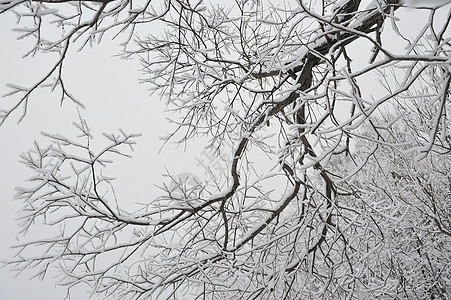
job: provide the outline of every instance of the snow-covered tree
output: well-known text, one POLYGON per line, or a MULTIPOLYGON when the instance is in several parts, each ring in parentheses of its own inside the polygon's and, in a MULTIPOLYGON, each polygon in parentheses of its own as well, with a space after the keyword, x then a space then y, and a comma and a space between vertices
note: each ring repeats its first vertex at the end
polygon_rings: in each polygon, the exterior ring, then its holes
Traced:
MULTIPOLYGON (((449 252, 451 245, 451 207, 449 201, 451 194, 451 144, 446 129, 450 127, 449 121, 442 120, 442 126, 437 126, 437 115, 442 113, 449 114, 451 103, 437 101, 437 91, 435 85, 421 86, 420 97, 398 97, 391 113, 385 114, 384 119, 375 120, 375 124, 386 124, 399 119, 395 126, 385 126, 379 132, 385 143, 377 144, 377 151, 372 150, 374 143, 362 140, 358 153, 361 159, 365 157, 365 165, 355 178, 354 190, 363 204, 359 214, 367 217, 369 227, 379 240, 376 253, 386 260, 374 258, 374 253, 368 257, 368 262, 383 262, 385 270, 396 280, 397 297, 408 299, 447 299, 451 293, 451 272, 451 256, 449 252), (429 148, 422 160, 416 160, 418 153, 411 152, 410 144, 422 144, 429 148), (435 141, 430 142, 429 138, 431 131, 436 135, 435 141)), ((435 73, 432 77, 441 78, 439 73, 435 73)), ((367 131, 362 136, 369 136, 367 131)))
POLYGON ((15 13, 19 19, 32 19, 34 26, 18 28, 24 37, 35 38, 36 43, 29 53, 56 53, 58 58, 38 83, 28 88, 12 85, 10 96, 18 98, 15 106, 2 110, 0 125, 21 107, 25 112, 38 87, 51 87, 60 97, 80 104, 75 92, 66 90, 63 67, 69 48, 100 42, 107 32, 115 32, 123 41, 122 56, 140 58, 147 84, 166 101, 169 110, 177 113, 176 130, 166 138, 183 144, 201 137, 208 139, 207 147, 219 156, 227 152, 226 171, 189 182, 170 175, 171 183, 162 187, 163 195, 132 213, 126 212, 115 197, 111 179, 101 171, 118 155, 128 156, 137 134, 106 134, 107 144, 97 152, 92 146, 92 137, 85 119, 76 124, 81 134, 76 140, 59 134, 49 134, 52 143, 44 148, 38 144, 21 158, 35 172, 28 187, 20 188, 17 196, 25 205, 20 216, 22 234, 38 221, 54 230, 54 235, 32 240, 25 238, 10 265, 19 270, 32 268, 44 277, 49 267, 58 267, 62 282, 70 287, 82 283, 108 298, 138 299, 191 297, 201 299, 300 299, 449 297, 449 175, 450 125, 449 121, 450 49, 450 3, 437 1, 421 4, 394 0, 250 1, 212 3, 180 0, 148 1, 115 0, 111 1, 0 1, 0 13, 15 13), (417 29, 411 29, 409 15, 415 13, 417 29), (163 29, 155 32, 154 24, 163 29))

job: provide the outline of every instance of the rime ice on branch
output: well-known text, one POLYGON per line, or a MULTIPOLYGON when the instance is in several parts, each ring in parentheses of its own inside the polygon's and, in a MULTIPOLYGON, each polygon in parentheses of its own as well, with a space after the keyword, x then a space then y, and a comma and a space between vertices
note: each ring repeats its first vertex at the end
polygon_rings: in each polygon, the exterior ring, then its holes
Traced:
POLYGON ((167 175, 177 186, 177 192, 162 184, 162 194, 135 212, 125 212, 115 194, 112 180, 102 172, 116 155, 129 155, 123 146, 132 146, 137 135, 105 135, 107 142, 103 151, 95 152, 86 122, 76 126, 83 132, 78 141, 57 134, 47 135, 53 142, 48 148, 37 145, 23 157, 23 162, 35 172, 29 187, 19 189, 17 197, 25 202, 21 217, 21 233, 26 233, 36 220, 55 230, 55 235, 34 240, 24 239, 18 246, 18 256, 10 262, 19 272, 31 267, 44 277, 49 266, 59 267, 62 283, 72 286, 85 282, 96 293, 130 299, 193 297, 215 299, 382 298, 434 298, 450 294, 450 217, 449 190, 451 141, 450 134, 450 4, 426 5, 415 10, 420 13, 419 30, 406 32, 406 8, 398 0, 362 2, 357 0, 288 2, 278 7, 264 1, 238 1, 231 7, 189 1, 136 1, 115 0, 93 4, 87 1, 1 2, 0 9, 34 21, 34 27, 20 29, 22 36, 36 38, 36 45, 29 53, 59 52, 59 58, 33 87, 11 86, 11 96, 18 96, 17 105, 2 112, 2 124, 15 108, 26 108, 36 89, 49 84, 64 98, 77 99, 64 88, 64 63, 68 48, 98 42, 110 31, 124 39, 123 56, 141 59, 146 83, 165 100, 176 128, 165 140, 183 144, 202 136, 208 139, 207 149, 218 156, 227 151, 226 173, 211 172, 200 183, 190 187, 167 175), (62 36, 50 40, 41 29, 42 21, 66 28, 62 36), (389 36, 394 33, 405 47, 399 51, 389 36), (157 23, 165 26, 161 32, 152 33, 152 26, 157 23))

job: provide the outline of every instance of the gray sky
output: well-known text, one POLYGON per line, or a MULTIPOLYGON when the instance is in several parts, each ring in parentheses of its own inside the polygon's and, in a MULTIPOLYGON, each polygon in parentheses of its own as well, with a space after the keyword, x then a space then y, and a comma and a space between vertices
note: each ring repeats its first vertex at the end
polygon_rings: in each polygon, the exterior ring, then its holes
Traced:
MULTIPOLYGON (((135 147, 134 159, 117 159, 110 169, 111 175, 118 178, 115 187, 118 197, 134 203, 148 201, 155 198, 158 190, 152 185, 160 184, 163 180, 160 174, 165 173, 164 165, 174 173, 191 172, 202 175, 203 171, 193 158, 200 150, 184 153, 170 145, 158 154, 161 144, 160 136, 165 135, 170 129, 163 113, 164 106, 157 97, 150 97, 146 86, 138 84, 139 64, 135 61, 125 61, 115 56, 119 50, 115 43, 104 39, 101 45, 86 49, 79 53, 72 53, 66 63, 64 71, 68 89, 86 105, 86 110, 79 110, 91 127, 99 147, 103 146, 102 132, 116 132, 120 128, 129 133, 143 133, 135 147)), ((18 163, 19 155, 32 147, 34 139, 43 146, 49 143, 48 139, 40 135, 40 132, 59 133, 74 138, 76 134, 72 122, 78 120, 77 108, 70 102, 66 102, 60 107, 58 97, 44 90, 36 94, 30 102, 27 115, 21 124, 17 124, 20 114, 16 113, 0 127, 0 208, 0 259, 11 259, 14 252, 9 247, 14 244, 17 231, 15 215, 22 205, 17 201, 13 202, 14 188, 24 184, 25 179, 31 175, 27 169, 18 163)), ((47 55, 39 55, 34 58, 21 59, 22 55, 30 48, 32 39, 16 41, 17 34, 9 30, 15 23, 15 17, 11 14, 0 16, 0 95, 4 95, 9 90, 4 86, 8 83, 13 83, 23 86, 29 86, 42 75, 53 62, 47 55)), ((42 282, 36 280, 28 281, 29 274, 25 274, 16 279, 8 269, 0 269, 0 300, 45 299, 63 299, 65 292, 64 288, 53 289, 54 281, 50 278, 42 282)), ((13 98, 1 98, 3 108, 8 104, 12 105, 13 98)), ((77 300, 88 299, 77 293, 77 300)))
MULTIPOLYGON (((120 159, 115 161, 109 174, 118 178, 115 187, 118 197, 131 202, 146 202, 156 197, 157 189, 152 186, 163 181, 160 174, 165 173, 165 166, 174 174, 192 172, 202 179, 204 170, 197 164, 196 158, 201 158, 199 146, 193 147, 190 152, 184 153, 170 145, 158 154, 161 144, 160 136, 165 135, 170 129, 163 113, 164 106, 156 97, 150 98, 147 86, 138 84, 139 64, 134 61, 125 61, 113 56, 120 50, 114 43, 104 39, 103 43, 92 48, 88 48, 80 53, 72 53, 66 62, 65 75, 68 89, 74 93, 88 108, 80 112, 93 130, 96 144, 103 145, 101 132, 117 132, 118 127, 127 132, 143 133, 142 137, 138 139, 133 160, 120 159)), ((13 202, 14 187, 22 185, 30 172, 24 167, 18 164, 19 155, 32 147, 33 140, 37 140, 42 146, 48 144, 48 140, 40 135, 41 131, 75 137, 72 122, 78 120, 77 111, 73 103, 67 102, 60 108, 58 97, 43 90, 33 97, 28 109, 28 113, 23 122, 17 125, 17 121, 20 115, 16 114, 0 127, 0 208, 0 259, 10 259, 14 252, 8 248, 15 243, 16 228, 15 214, 21 207, 20 202, 13 202)), ((14 83, 24 86, 29 86, 43 74, 52 62, 46 54, 34 58, 20 59, 30 46, 30 40, 20 41, 15 40, 17 34, 9 31, 16 18, 11 14, 0 16, 0 95, 4 95, 8 90, 4 87, 6 83, 14 83)), ((61 288, 54 289, 54 281, 50 278, 42 282, 36 280, 28 281, 28 273, 15 280, 9 269, 0 269, 0 300, 44 299, 49 300, 64 298, 65 290, 61 288)), ((82 287, 74 299, 81 300, 86 299, 82 287)), ((408 18, 413 31, 417 26, 417 19, 408 18)), ((12 104, 11 100, 3 98, 1 108, 6 103, 12 104)), ((394 46, 400 42, 394 38, 394 46)), ((365 52, 365 60, 369 59, 365 52)))

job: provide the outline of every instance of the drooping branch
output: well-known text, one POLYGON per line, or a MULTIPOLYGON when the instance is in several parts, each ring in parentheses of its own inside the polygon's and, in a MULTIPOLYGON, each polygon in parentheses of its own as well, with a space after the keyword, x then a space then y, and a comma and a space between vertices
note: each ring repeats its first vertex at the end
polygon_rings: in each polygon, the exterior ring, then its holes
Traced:
MULTIPOLYGON (((266 9, 263 3, 237 3, 233 9, 204 9, 201 3, 169 1, 159 13, 148 9, 149 2, 126 11, 128 2, 101 1, 102 7, 89 8, 90 15, 76 26, 84 26, 71 40, 103 33, 121 23, 108 24, 107 19, 122 10, 126 16, 122 21, 123 28, 160 19, 169 29, 160 36, 156 34, 138 40, 139 50, 126 52, 127 57, 139 55, 155 91, 161 92, 171 110, 182 114, 170 136, 173 141, 182 133, 181 143, 197 136, 206 136, 213 159, 220 156, 228 167, 217 174, 207 165, 208 178, 192 186, 168 171, 169 184, 163 183, 163 195, 153 200, 146 200, 139 211, 130 214, 121 208, 119 197, 132 201, 128 194, 116 195, 112 187, 112 179, 102 173, 111 155, 127 155, 119 145, 128 145, 127 135, 107 135, 110 144, 99 152, 92 151, 89 131, 82 125, 84 143, 49 134, 54 143, 48 148, 36 147, 23 161, 37 173, 31 179, 36 186, 20 189, 18 196, 27 205, 21 217, 23 234, 38 220, 51 229, 60 226, 53 237, 26 241, 18 245, 19 256, 11 262, 19 271, 35 265, 44 267, 41 276, 55 261, 59 261, 63 279, 69 286, 84 282, 94 287, 95 292, 113 293, 127 298, 176 297, 192 292, 199 298, 254 298, 294 299, 306 293, 315 298, 353 298, 356 291, 369 298, 398 294, 398 285, 409 292, 408 284, 400 283, 396 274, 405 260, 397 257, 399 250, 415 256, 415 247, 426 247, 421 235, 417 246, 402 229, 419 233, 412 224, 421 224, 423 231, 439 237, 449 232, 443 198, 428 184, 430 179, 392 171, 393 153, 379 154, 386 149, 395 149, 396 155, 408 155, 413 148, 394 129, 408 113, 381 121, 376 113, 378 108, 394 99, 401 106, 414 97, 409 94, 428 72, 435 74, 421 94, 433 85, 441 95, 429 101, 432 118, 414 124, 426 124, 417 135, 420 145, 428 135, 425 152, 446 151, 449 77, 445 67, 448 60, 443 27, 436 35, 432 54, 421 54, 419 38, 414 41, 410 52, 402 55, 392 53, 382 34, 386 20, 396 20, 393 13, 401 6, 400 1, 374 1, 372 6, 359 10, 360 0, 337 1, 340 6, 316 10, 301 3, 293 10, 266 9), (377 100, 368 99, 358 77, 397 66, 406 74, 388 94, 377 100), (355 71, 350 45, 359 39, 367 41, 385 57, 355 71), (402 186, 410 191, 409 198, 395 193, 402 186), (387 248, 394 241, 402 241, 402 249, 387 248), (36 247, 43 255, 25 255, 36 247)), ((418 130, 418 126, 402 124, 406 132, 418 130)), ((57 4, 66 1, 36 1, 57 4)), ((437 270, 437 265, 429 264, 430 270, 437 270)), ((403 170, 414 169, 410 166, 401 166, 403 170)))

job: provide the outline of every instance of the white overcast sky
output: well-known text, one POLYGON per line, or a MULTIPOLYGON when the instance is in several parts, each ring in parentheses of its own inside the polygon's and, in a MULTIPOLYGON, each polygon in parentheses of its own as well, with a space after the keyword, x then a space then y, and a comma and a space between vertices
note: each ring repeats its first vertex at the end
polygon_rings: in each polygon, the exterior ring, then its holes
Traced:
MULTIPOLYGON (((146 86, 138 84, 139 72, 139 64, 135 61, 124 61, 115 56, 119 50, 115 43, 105 40, 102 44, 70 55, 64 72, 67 86, 88 108, 80 112, 94 131, 95 141, 102 145, 101 132, 115 132, 119 127, 127 132, 143 133, 137 144, 133 160, 119 159, 115 163, 111 174, 119 179, 115 187, 118 197, 126 197, 131 203, 147 201, 156 198, 154 184, 160 184, 163 180, 159 174, 165 173, 165 166, 174 174, 190 172, 202 177, 204 171, 197 163, 195 159, 203 149, 196 147, 189 152, 184 153, 182 149, 175 150, 173 146, 168 146, 159 154, 161 142, 159 137, 169 132, 170 128, 163 113, 164 106, 157 97, 150 97, 146 86)), ((61 108, 56 96, 45 92, 41 92, 30 100, 28 114, 22 123, 16 124, 20 115, 15 113, 0 129, 0 260, 11 258, 14 252, 9 247, 14 244, 17 231, 15 215, 21 204, 13 201, 14 187, 22 185, 30 174, 26 168, 18 164, 19 155, 31 148, 34 139, 44 146, 49 141, 40 135, 42 131, 74 137, 72 122, 78 119, 77 111, 72 103, 66 102, 61 108)), ((4 84, 13 83, 23 86, 29 86, 42 75, 53 62, 44 55, 24 59, 20 58, 30 47, 32 40, 16 41, 17 34, 9 30, 14 26, 15 18, 12 14, 0 15, 0 96, 8 92, 4 84)), ((55 300, 64 298, 65 292, 64 288, 54 288, 54 282, 51 277, 43 282, 28 279, 28 273, 16 279, 8 269, 0 269, 0 300, 15 300, 38 299, 55 300)), ((419 27, 418 22, 413 14, 406 19, 406 26, 414 30, 419 27)), ((73 299, 81 300, 89 298, 81 288, 73 299)), ((1 101, 1 109, 7 103, 13 104, 3 97, 1 101)), ((393 39, 394 46, 401 41, 393 39)), ((420 1, 411 0, 415 5, 420 1)))
MULTIPOLYGON (((203 170, 194 159, 202 150, 198 148, 184 153, 182 149, 176 150, 174 144, 166 147, 158 154, 161 144, 160 136, 166 135, 171 128, 167 123, 163 104, 156 96, 150 97, 146 86, 138 83, 140 64, 135 61, 125 61, 115 56, 120 51, 116 43, 104 39, 101 45, 86 49, 79 53, 71 53, 65 65, 64 75, 68 89, 82 101, 86 108, 80 111, 92 129, 95 137, 94 141, 100 148, 104 143, 101 132, 116 133, 119 128, 130 133, 143 133, 135 148, 134 159, 117 159, 108 174, 118 178, 115 190, 119 197, 132 203, 147 202, 156 198, 158 190, 154 185, 163 183, 163 178, 159 175, 165 172, 165 167, 174 174, 189 172, 202 176, 203 170)), ((59 133, 72 138, 76 136, 72 122, 79 120, 76 106, 67 101, 60 107, 58 98, 44 90, 31 99, 27 115, 21 123, 17 124, 20 114, 13 115, 0 129, 0 260, 11 259, 14 251, 9 248, 16 242, 15 237, 17 230, 15 215, 22 205, 17 201, 13 202, 14 188, 23 184, 30 172, 23 166, 18 163, 19 155, 32 147, 34 139, 42 145, 47 145, 50 141, 39 132, 59 133)), ((6 83, 13 83, 23 86, 31 86, 54 62, 45 55, 23 59, 22 55, 31 47, 32 39, 16 41, 17 34, 10 30, 15 24, 15 17, 11 14, 0 15, 0 96, 7 93, 6 83)), ((65 291, 62 287, 55 289, 51 278, 43 282, 28 279, 29 273, 14 280, 14 274, 7 269, 0 269, 0 300, 52 299, 63 299, 65 291)), ((1 108, 13 103, 7 98, 1 98, 1 108)), ((72 299, 82 300, 89 298, 82 293, 72 299)))

